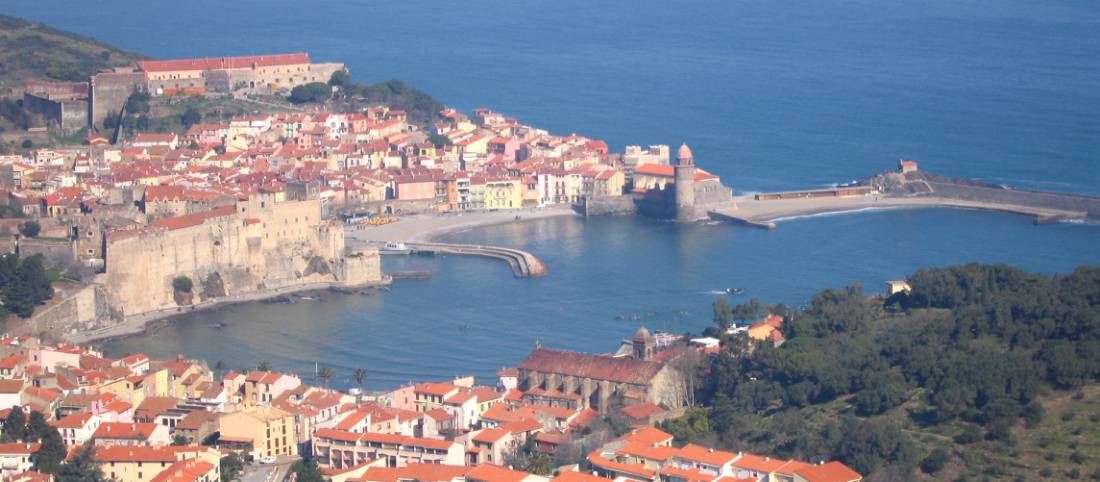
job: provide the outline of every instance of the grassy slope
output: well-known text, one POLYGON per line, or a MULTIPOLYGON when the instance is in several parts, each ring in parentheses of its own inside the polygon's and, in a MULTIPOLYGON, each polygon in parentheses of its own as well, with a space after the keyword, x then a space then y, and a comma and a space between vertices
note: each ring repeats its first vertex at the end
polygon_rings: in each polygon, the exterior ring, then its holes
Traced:
POLYGON ((87 80, 88 76, 101 69, 132 64, 143 57, 139 54, 122 50, 87 37, 67 32, 16 17, 0 15, 0 87, 10 87, 32 78, 51 80, 76 81, 87 80))

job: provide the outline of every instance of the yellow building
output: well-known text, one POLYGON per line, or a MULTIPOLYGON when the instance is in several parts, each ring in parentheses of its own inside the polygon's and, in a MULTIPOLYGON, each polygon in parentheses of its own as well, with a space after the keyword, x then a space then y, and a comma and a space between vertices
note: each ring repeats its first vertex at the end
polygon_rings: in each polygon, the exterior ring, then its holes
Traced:
POLYGON ((271 406, 254 406, 223 416, 219 421, 220 441, 229 444, 238 444, 251 448, 250 453, 254 458, 276 457, 282 455, 292 456, 298 454, 295 419, 292 414, 271 406))
POLYGON ((523 207, 523 199, 524 189, 519 179, 499 179, 487 181, 485 185, 485 207, 488 209, 516 209, 523 207))

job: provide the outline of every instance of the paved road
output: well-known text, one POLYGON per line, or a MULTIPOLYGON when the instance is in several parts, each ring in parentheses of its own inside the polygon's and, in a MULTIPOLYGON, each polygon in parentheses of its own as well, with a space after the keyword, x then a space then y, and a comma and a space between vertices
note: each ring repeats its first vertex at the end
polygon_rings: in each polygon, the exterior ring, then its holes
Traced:
POLYGON ((276 464, 267 465, 255 463, 245 466, 244 470, 240 478, 240 482, 283 482, 285 479, 290 468, 299 458, 280 457, 276 464))

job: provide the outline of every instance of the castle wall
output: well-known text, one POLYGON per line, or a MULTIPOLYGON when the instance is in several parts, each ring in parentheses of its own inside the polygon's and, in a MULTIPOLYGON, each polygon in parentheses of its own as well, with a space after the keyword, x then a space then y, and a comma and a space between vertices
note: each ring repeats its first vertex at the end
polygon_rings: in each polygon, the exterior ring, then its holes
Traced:
POLYGON ((145 74, 140 72, 111 72, 97 74, 91 77, 90 84, 90 123, 95 126, 100 126, 108 114, 118 113, 134 90, 145 88, 145 74))
MULTIPOLYGON (((188 276, 193 284, 191 304, 216 298, 313 283, 343 281, 345 273, 343 225, 321 221, 319 200, 295 201, 268 204, 270 198, 255 195, 251 201, 239 203, 236 214, 206 220, 203 224, 178 229, 149 231, 108 240, 106 280, 111 305, 126 316, 177 306, 172 280, 178 276, 188 276)), ((378 264, 363 263, 357 278, 373 281, 382 279, 378 264)))

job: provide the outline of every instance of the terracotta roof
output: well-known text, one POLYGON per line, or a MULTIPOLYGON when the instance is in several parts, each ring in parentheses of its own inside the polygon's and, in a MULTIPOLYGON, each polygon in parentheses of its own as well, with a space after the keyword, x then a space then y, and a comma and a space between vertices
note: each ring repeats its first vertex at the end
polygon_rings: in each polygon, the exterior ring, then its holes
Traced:
POLYGON ((103 462, 176 462, 178 452, 197 452, 206 450, 205 448, 196 446, 166 446, 162 447, 122 445, 108 445, 95 447, 93 456, 96 461, 103 462))
POLYGON ((638 476, 647 480, 653 480, 656 475, 655 471, 646 467, 642 464, 627 464, 614 461, 603 458, 597 450, 588 454, 587 458, 594 466, 615 472, 638 476))
POLYGON ((674 436, 652 426, 648 426, 643 428, 635 430, 622 436, 621 439, 653 446, 667 443, 673 439, 674 436))
POLYGON ((788 462, 786 460, 776 459, 747 453, 740 456, 733 464, 733 466, 761 473, 771 473, 788 462))
POLYGON ((715 475, 705 473, 699 470, 689 469, 683 469, 670 465, 665 465, 660 470, 660 474, 664 476, 669 476, 685 480, 691 482, 710 482, 715 480, 721 476, 715 475))
POLYGON ((470 470, 466 475, 466 481, 491 482, 520 482, 531 475, 530 473, 505 468, 489 464, 482 464, 470 470))
POLYGON ((20 393, 22 390, 25 382, 21 379, 0 379, 0 393, 12 394, 15 393, 20 393))
POLYGON ((179 461, 169 466, 149 481, 151 482, 194 482, 210 472, 215 468, 214 464, 198 458, 193 458, 185 460, 179 461))
POLYGON ((146 440, 151 437, 158 425, 151 423, 127 423, 105 422, 99 426, 93 435, 93 438, 102 439, 137 439, 146 440))
POLYGON ((208 211, 160 219, 156 220, 151 223, 154 226, 174 230, 203 224, 208 219, 229 216, 235 214, 236 210, 235 206, 219 206, 208 211))
POLYGON ((137 64, 142 71, 151 72, 186 71, 225 69, 246 69, 255 66, 259 67, 301 64, 310 64, 310 59, 307 53, 294 53, 270 55, 227 57, 154 61, 142 61, 137 64))
POLYGON ((471 467, 439 464, 411 463, 404 467, 396 468, 370 467, 361 478, 351 480, 358 480, 374 482, 396 482, 400 480, 414 480, 420 482, 444 482, 462 478, 473 468, 471 467))
POLYGON ((720 466, 724 465, 737 459, 740 456, 737 454, 718 450, 693 444, 688 444, 680 449, 675 457, 696 462, 704 463, 709 465, 720 466))
POLYGON ((805 479, 809 482, 852 482, 861 480, 862 476, 841 462, 833 461, 819 465, 813 465, 796 471, 797 475, 805 479))
POLYGON ((518 368, 546 373, 555 373, 593 379, 643 385, 648 384, 661 369, 661 364, 630 358, 614 358, 583 353, 537 348, 520 364, 518 368))
POLYGON ((491 428, 482 430, 472 437, 472 441, 490 444, 495 444, 510 434, 511 432, 502 428, 491 428))
POLYGON ((667 411, 652 403, 647 402, 626 407, 621 410, 624 414, 636 420, 644 419, 652 416, 661 414, 667 411))
POLYGON ((38 452, 41 447, 41 443, 5 443, 0 445, 0 454, 16 454, 29 455, 38 452))
POLYGON ((78 412, 76 413, 72 413, 59 420, 51 421, 49 424, 57 428, 74 429, 83 428, 91 418, 92 414, 84 412, 78 412))
POLYGON ((186 416, 185 416, 177 423, 176 428, 178 430, 197 430, 201 428, 204 423, 211 422, 215 422, 221 417, 222 413, 200 410, 189 412, 186 416))

